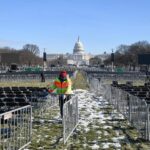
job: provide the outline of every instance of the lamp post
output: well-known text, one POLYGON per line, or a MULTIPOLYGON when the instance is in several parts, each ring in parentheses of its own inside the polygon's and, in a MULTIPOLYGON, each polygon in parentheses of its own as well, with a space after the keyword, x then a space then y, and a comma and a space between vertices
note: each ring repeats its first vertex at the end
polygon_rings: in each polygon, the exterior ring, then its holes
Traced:
POLYGON ((43 58, 43 71, 46 71, 46 65, 47 67, 46 61, 47 61, 45 49, 44 47, 43 58))
POLYGON ((114 57, 113 48, 112 51, 111 56, 112 68, 112 73, 114 70, 114 57))

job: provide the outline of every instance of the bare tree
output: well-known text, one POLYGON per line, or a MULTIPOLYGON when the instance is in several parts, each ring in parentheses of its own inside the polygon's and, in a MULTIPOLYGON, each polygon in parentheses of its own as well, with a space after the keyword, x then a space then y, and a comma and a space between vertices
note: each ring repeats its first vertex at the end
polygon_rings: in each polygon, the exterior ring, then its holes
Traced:
MULTIPOLYGON (((118 66, 132 66, 134 69, 138 64, 138 54, 141 53, 150 53, 150 44, 146 41, 141 41, 134 43, 128 46, 129 45, 121 45, 117 48, 115 54, 114 52, 115 57, 115 61, 114 64, 118 66)), ((105 59, 105 64, 111 64, 111 55, 106 61, 105 59)))
POLYGON ((20 62, 21 64, 25 64, 30 66, 31 65, 41 65, 42 63, 42 58, 39 57, 34 55, 32 52, 25 50, 21 50, 20 53, 20 62))
POLYGON ((24 50, 28 51, 37 56, 38 56, 40 51, 38 46, 33 44, 27 44, 23 46, 23 50, 24 50))
POLYGON ((92 58, 89 60, 90 65, 92 66, 97 65, 95 66, 100 66, 102 62, 102 60, 100 58, 96 57, 92 58))
POLYGON ((48 61, 48 65, 51 66, 62 66, 67 65, 67 59, 65 59, 61 54, 58 58, 50 61, 48 61))

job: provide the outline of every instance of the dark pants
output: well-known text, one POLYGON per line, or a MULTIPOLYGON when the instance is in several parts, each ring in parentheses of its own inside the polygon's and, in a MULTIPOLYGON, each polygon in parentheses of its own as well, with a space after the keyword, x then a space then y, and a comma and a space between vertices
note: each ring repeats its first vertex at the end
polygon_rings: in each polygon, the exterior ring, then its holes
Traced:
POLYGON ((59 100, 60 114, 62 119, 63 117, 63 107, 64 103, 70 99, 71 97, 71 95, 66 95, 65 99, 64 96, 65 95, 59 95, 59 100))
POLYGON ((41 82, 45 82, 45 78, 41 78, 41 82))

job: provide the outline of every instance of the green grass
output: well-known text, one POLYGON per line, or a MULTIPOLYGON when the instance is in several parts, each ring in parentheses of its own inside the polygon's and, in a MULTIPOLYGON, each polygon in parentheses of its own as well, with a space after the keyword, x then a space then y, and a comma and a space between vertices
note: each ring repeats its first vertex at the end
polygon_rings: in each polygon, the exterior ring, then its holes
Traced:
POLYGON ((50 81, 43 82, 37 81, 20 81, 22 82, 14 81, 9 81, 5 82, 0 82, 0 87, 7 87, 7 86, 11 87, 15 86, 13 87, 22 87, 20 86, 26 87, 30 86, 31 87, 47 87, 47 85, 48 85, 50 81))
MULTIPOLYGON (((48 87, 46 86, 54 81, 52 80, 46 80, 46 82, 40 82, 40 80, 38 81, 34 80, 32 81, 11 81, 3 82, 5 81, 0 82, 0 87, 5 87, 9 86, 10 87, 16 86, 20 87, 18 86, 23 86, 28 87, 26 86, 37 87, 48 87)), ((76 78, 74 79, 75 78, 71 78, 73 85, 73 89, 88 89, 89 87, 89 86, 85 77, 84 73, 82 72, 78 72, 76 78)))
MULTIPOLYGON (((117 136, 115 131, 119 131, 119 136, 125 135, 123 136, 129 137, 128 141, 124 140, 124 139, 120 142, 121 144, 121 149, 124 150, 137 150, 135 149, 144 150, 149 150, 150 148, 150 144, 149 142, 141 141, 137 138, 139 136, 137 131, 129 126, 126 120, 118 120, 118 123, 113 126, 114 122, 112 121, 106 121, 106 123, 100 123, 96 117, 93 122, 88 125, 89 131, 85 132, 84 128, 86 128, 84 126, 80 126, 80 131, 77 132, 77 136, 75 140, 73 136, 72 135, 69 139, 66 145, 64 145, 62 139, 59 138, 62 137, 62 126, 61 124, 53 123, 47 123, 39 124, 33 123, 33 131, 31 144, 28 146, 29 150, 36 150, 40 149, 45 150, 64 150, 62 149, 71 150, 90 150, 94 140, 98 141, 98 144, 101 148, 101 144, 105 142, 113 142, 112 138, 117 136), (106 126, 109 126, 110 125, 114 127, 111 129, 105 129, 102 127, 106 126), (99 126, 95 128, 93 126, 93 124, 97 126, 99 126), (83 146, 84 143, 88 144, 86 145, 88 146, 83 146), (109 135, 105 135, 106 131, 109 135), (99 133, 97 132, 100 131, 99 133)), ((14 81, 16 82, 0 82, 0 86, 3 87, 8 86, 12 87, 13 86, 25 86, 42 87, 46 87, 51 81, 42 82, 38 81, 26 82, 20 82, 14 81)), ((78 72, 76 78, 72 79, 73 83, 73 88, 76 89, 88 89, 89 87, 84 74, 83 72, 78 72)), ((44 118, 42 119, 48 120, 53 118, 58 112, 59 114, 59 109, 50 109, 44 112, 44 118)), ((101 111, 106 115, 109 115, 113 110, 110 105, 106 108, 100 108, 95 110, 96 112, 101 111)), ((144 83, 141 81, 136 81, 135 85, 140 85, 144 83)), ((109 150, 113 150, 115 146, 111 145, 110 144, 109 150)), ((119 83, 125 83, 126 81, 121 80, 123 81, 119 81, 119 83)), ((42 116, 38 115, 37 115, 37 119, 38 119, 42 116)), ((82 112, 86 111, 85 107, 84 109, 83 107, 82 112)), ((110 81, 106 83, 110 83, 113 81, 110 81)), ((87 116, 88 118, 88 113, 87 116)))
POLYGON ((87 82, 86 78, 83 72, 78 72, 75 79, 72 79, 73 85, 73 89, 88 89, 89 87, 89 86, 87 82))

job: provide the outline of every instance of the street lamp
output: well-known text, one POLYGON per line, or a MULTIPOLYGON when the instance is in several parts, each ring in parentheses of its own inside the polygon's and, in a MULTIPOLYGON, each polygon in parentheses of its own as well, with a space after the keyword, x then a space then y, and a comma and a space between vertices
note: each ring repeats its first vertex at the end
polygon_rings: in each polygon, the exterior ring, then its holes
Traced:
POLYGON ((43 71, 46 71, 46 65, 47 67, 46 62, 47 61, 45 49, 44 47, 43 58, 43 71))
POLYGON ((111 58, 112 66, 112 73, 114 70, 114 53, 112 48, 111 58))

